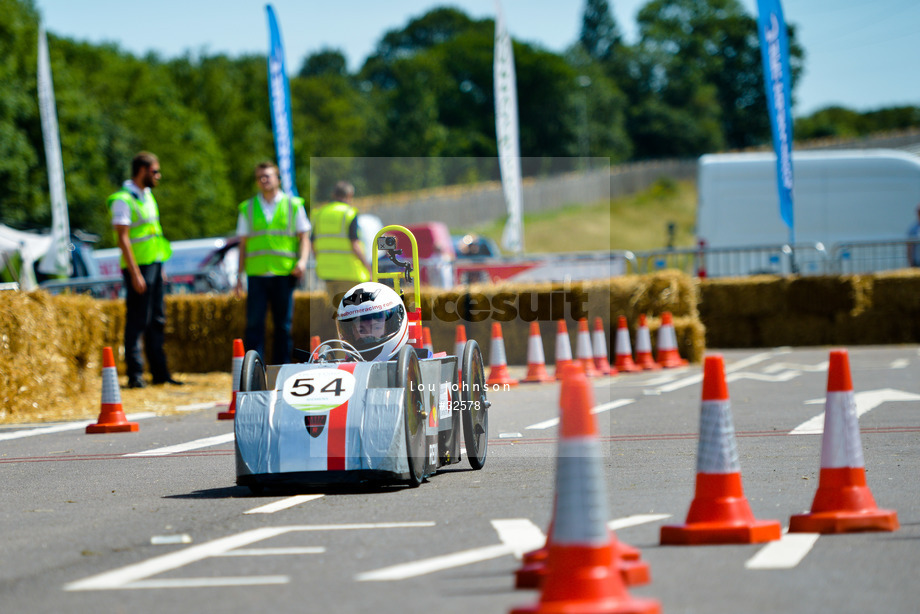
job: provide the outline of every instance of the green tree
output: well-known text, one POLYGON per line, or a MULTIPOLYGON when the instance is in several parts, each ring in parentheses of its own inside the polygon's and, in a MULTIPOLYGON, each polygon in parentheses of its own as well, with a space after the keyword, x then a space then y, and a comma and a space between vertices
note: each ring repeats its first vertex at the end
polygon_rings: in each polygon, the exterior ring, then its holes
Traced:
POLYGON ((319 52, 310 55, 305 61, 299 73, 299 77, 309 77, 327 75, 347 76, 347 61, 343 53, 337 49, 324 49, 319 52))
POLYGON ((609 59, 614 52, 622 45, 622 37, 610 10, 607 0, 587 0, 583 16, 579 42, 586 53, 595 60, 601 61, 609 59))

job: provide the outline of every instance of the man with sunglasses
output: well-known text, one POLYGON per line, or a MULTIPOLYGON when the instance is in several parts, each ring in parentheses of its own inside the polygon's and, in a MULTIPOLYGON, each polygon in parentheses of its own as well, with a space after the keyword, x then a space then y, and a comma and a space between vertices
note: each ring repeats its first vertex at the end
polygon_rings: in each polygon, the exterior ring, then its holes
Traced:
POLYGON ((237 231, 239 238, 239 276, 234 292, 237 297, 242 295, 242 276, 244 272, 248 280, 244 345, 247 349, 254 349, 264 356, 265 332, 265 318, 270 307, 274 329, 273 348, 273 364, 290 363, 293 347, 292 335, 293 295, 296 284, 304 276, 310 251, 310 225, 302 198, 290 196, 281 190, 279 169, 273 162, 267 161, 256 165, 255 174, 259 194, 239 204, 237 231))
POLYGON ((163 303, 165 275, 162 267, 172 254, 171 246, 165 238, 160 224, 158 206, 151 189, 158 185, 161 175, 159 160, 153 153, 139 152, 132 161, 131 179, 125 181, 121 189, 110 196, 107 201, 117 244, 121 252, 121 266, 126 294, 126 315, 124 343, 129 388, 141 388, 145 386, 140 341, 143 336, 144 351, 154 384, 182 384, 173 378, 168 368, 164 351, 165 312, 163 303))

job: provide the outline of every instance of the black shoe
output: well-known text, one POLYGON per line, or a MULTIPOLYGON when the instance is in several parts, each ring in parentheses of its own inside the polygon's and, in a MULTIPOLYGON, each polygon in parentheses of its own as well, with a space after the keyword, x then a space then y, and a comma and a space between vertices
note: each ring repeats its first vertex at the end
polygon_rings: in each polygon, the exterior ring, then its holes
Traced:
POLYGON ((129 378, 128 383, 128 388, 143 388, 147 385, 142 378, 129 378))
POLYGON ((158 385, 169 384, 173 385, 178 386, 184 385, 184 382, 179 381, 172 378, 172 376, 162 380, 153 380, 154 385, 158 385))

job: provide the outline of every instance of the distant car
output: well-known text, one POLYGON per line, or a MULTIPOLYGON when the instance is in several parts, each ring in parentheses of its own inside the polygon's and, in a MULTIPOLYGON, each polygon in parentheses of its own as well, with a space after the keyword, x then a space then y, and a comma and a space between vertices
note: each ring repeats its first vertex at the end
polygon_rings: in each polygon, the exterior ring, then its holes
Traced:
POLYGON ((488 237, 475 234, 468 234, 464 235, 452 235, 451 237, 458 260, 459 259, 490 257, 497 257, 501 255, 500 249, 494 240, 488 237))

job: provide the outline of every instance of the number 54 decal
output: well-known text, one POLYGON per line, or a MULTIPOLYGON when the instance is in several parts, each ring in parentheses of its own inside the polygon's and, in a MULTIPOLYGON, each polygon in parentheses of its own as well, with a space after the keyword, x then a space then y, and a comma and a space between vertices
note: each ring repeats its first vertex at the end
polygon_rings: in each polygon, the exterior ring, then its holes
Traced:
POLYGON ((302 371, 287 378, 282 387, 284 402, 299 410, 307 412, 324 412, 343 404, 348 401, 354 393, 356 380, 352 374, 347 371, 335 369, 325 369, 321 368, 302 371))

